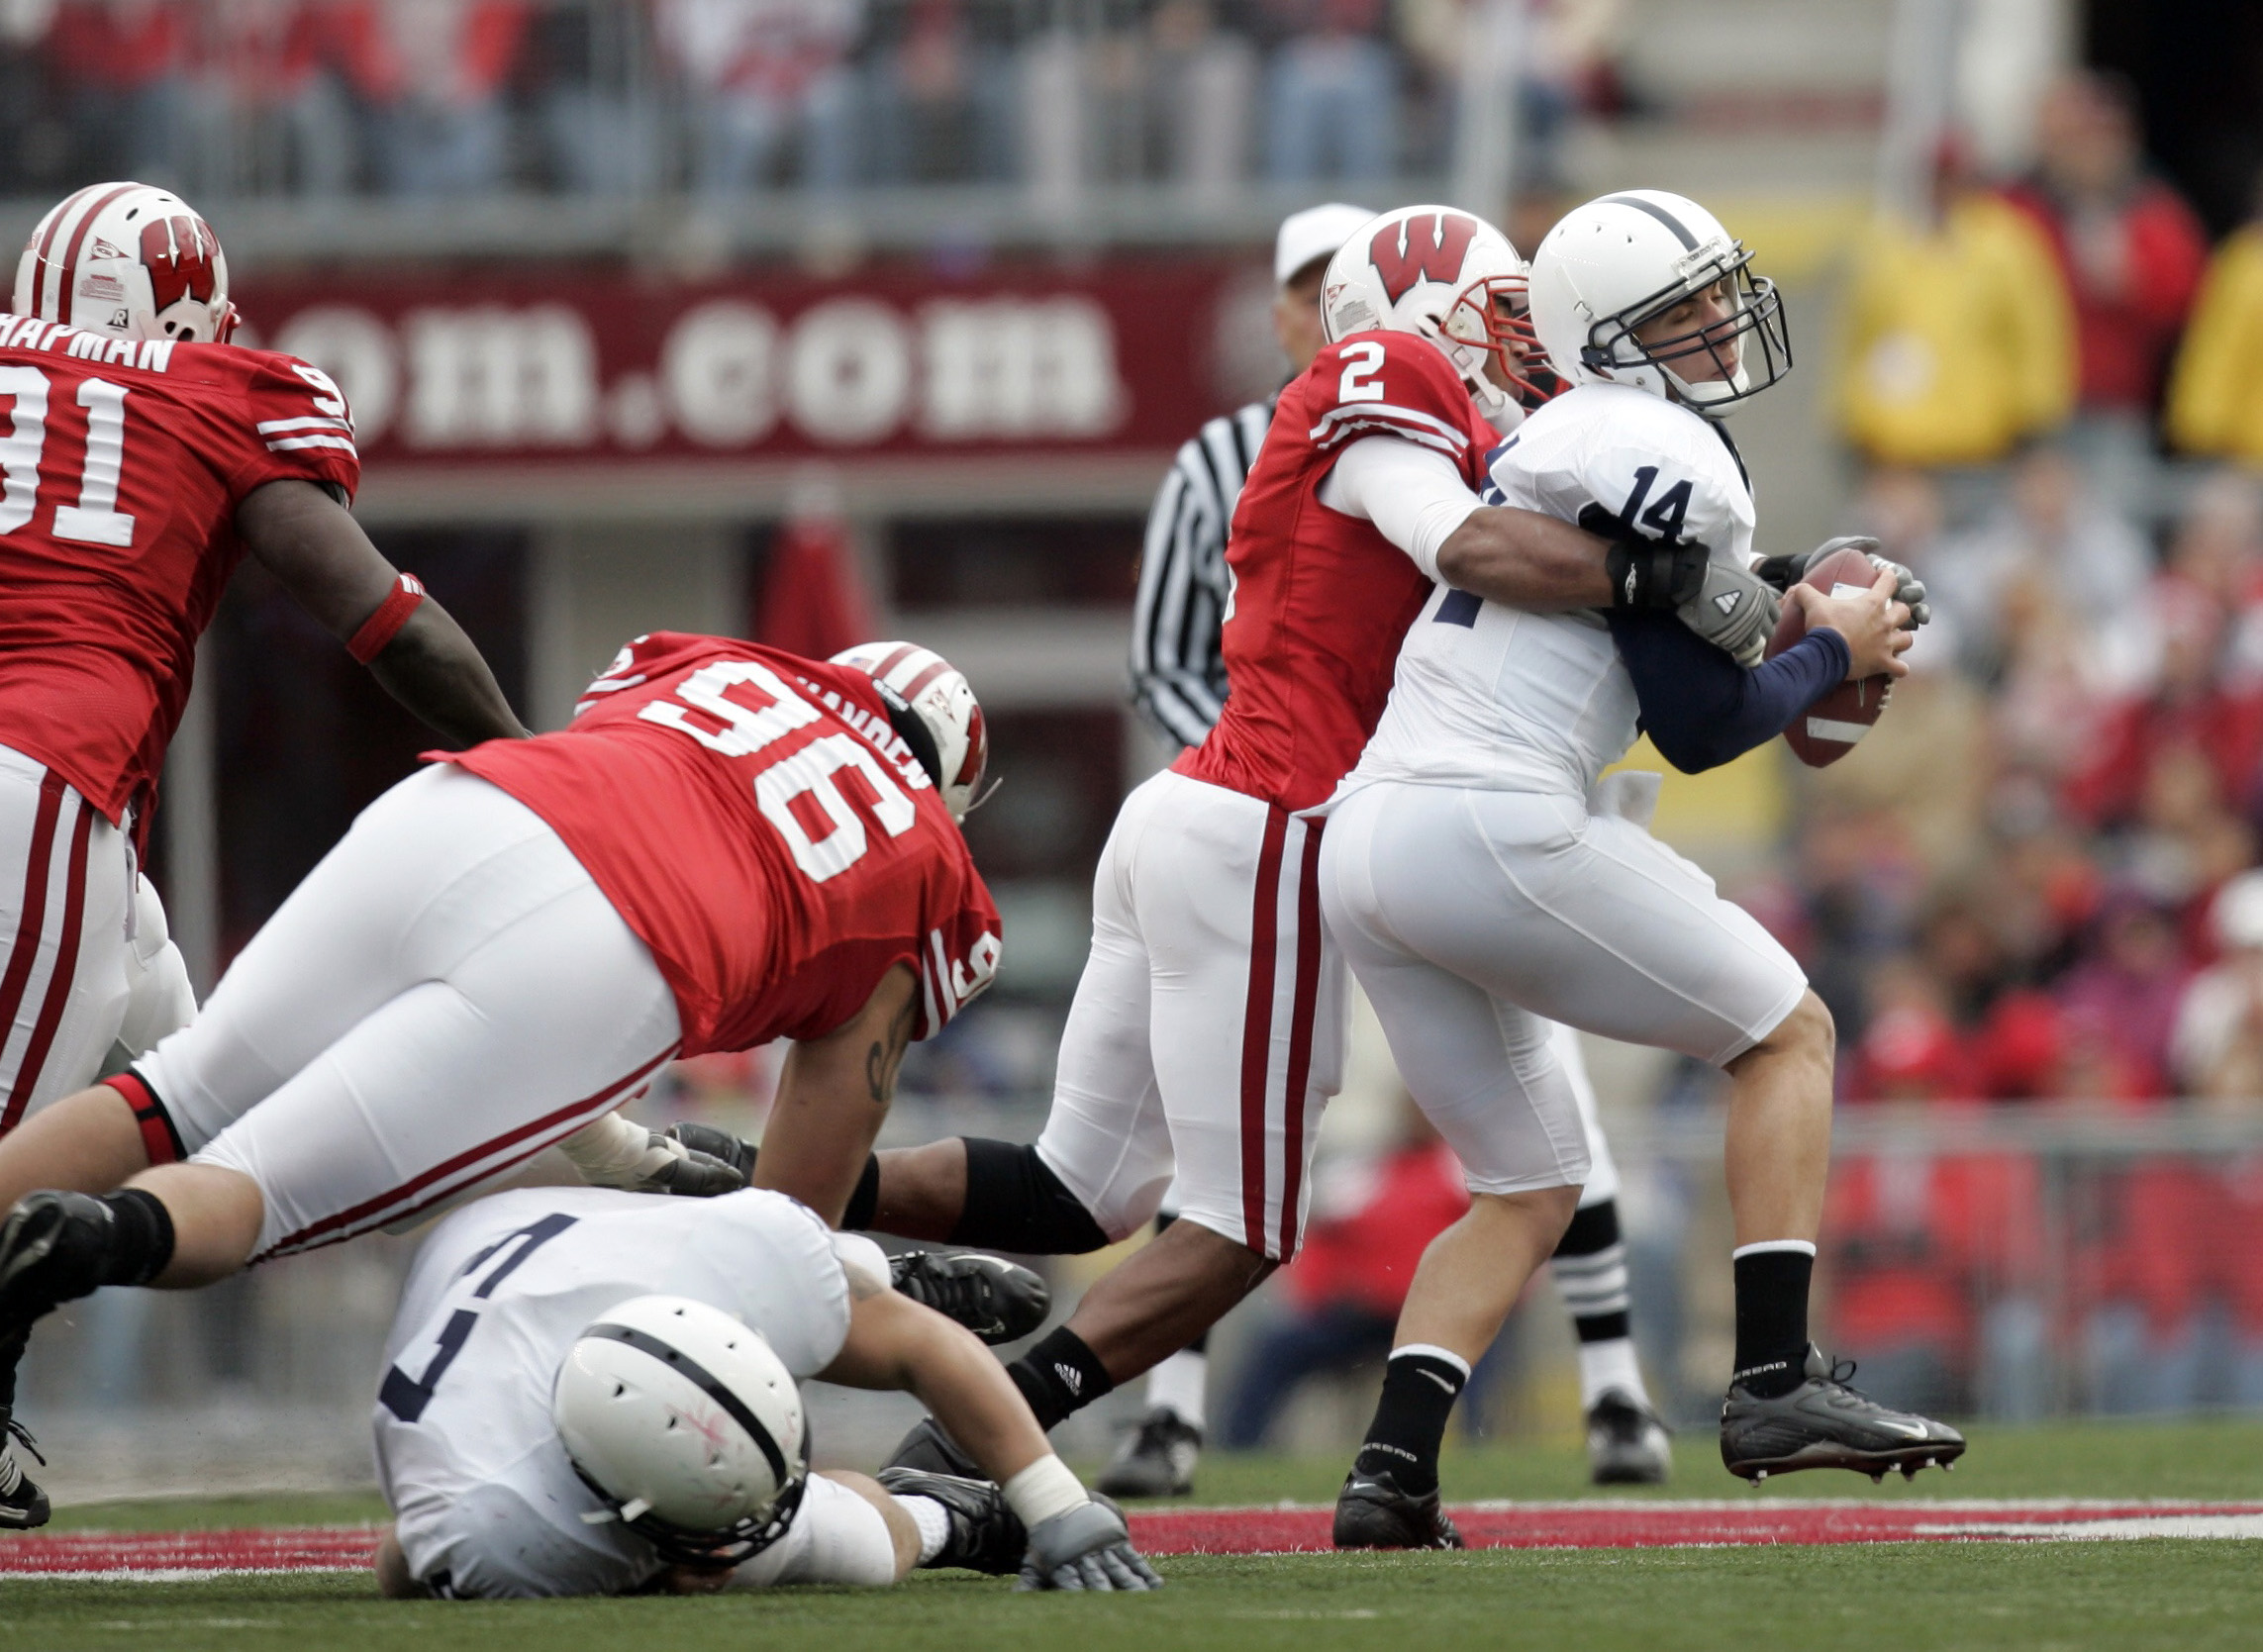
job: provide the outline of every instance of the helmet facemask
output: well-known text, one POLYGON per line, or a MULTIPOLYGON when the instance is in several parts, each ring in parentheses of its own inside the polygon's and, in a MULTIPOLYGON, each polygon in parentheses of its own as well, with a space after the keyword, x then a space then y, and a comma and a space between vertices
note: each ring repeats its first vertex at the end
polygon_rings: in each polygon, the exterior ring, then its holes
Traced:
POLYGON ((1703 412, 1754 397, 1783 377, 1793 364, 1784 310, 1774 282, 1751 272, 1751 252, 1740 243, 1716 242, 1682 259, 1674 283, 1593 324, 1581 352, 1581 365, 1602 376, 1620 379, 1653 369, 1680 400, 1703 412), (1661 340, 1642 340, 1636 331, 1680 304, 1725 280, 1733 300, 1728 314, 1714 322, 1661 340), (1710 360, 1720 376, 1692 380, 1679 368, 1710 360), (1755 346, 1762 372, 1754 372, 1755 346))
POLYGON ((1555 393, 1540 386, 1531 374, 1546 362, 1529 318, 1527 282, 1525 276, 1498 275, 1479 280, 1457 296, 1439 327, 1443 342, 1473 347, 1499 364, 1500 384, 1483 374, 1482 357, 1474 366, 1475 376, 1484 376, 1484 388, 1535 407, 1555 393))

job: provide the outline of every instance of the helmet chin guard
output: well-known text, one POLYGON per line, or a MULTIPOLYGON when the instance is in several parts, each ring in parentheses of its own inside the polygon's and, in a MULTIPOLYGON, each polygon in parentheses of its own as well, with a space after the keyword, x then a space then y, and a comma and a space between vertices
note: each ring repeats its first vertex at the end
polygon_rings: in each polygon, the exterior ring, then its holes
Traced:
POLYGON ((1614 383, 1638 388, 1705 414, 1722 416, 1780 380, 1794 364, 1783 307, 1774 283, 1751 270, 1752 252, 1695 201, 1660 191, 1637 190, 1601 197, 1565 215, 1535 252, 1530 277, 1532 321, 1556 374, 1573 384, 1614 383), (1693 297, 1725 284, 1728 312, 1714 322, 1663 338, 1640 339, 1637 332, 1693 297))

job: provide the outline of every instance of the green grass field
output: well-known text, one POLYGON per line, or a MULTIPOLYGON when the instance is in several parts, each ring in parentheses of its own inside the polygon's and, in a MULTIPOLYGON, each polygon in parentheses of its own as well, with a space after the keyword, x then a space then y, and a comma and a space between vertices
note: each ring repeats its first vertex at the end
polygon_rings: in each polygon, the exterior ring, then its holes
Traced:
MULTIPOLYGON (((563 1652, 629 1643, 639 1652, 686 1652, 804 1641, 862 1652, 972 1652, 1061 1644, 1072 1652, 1353 1648, 1744 1649, 1783 1642, 1837 1652, 1947 1647, 2249 1649, 2263 1643, 2263 1558, 2244 1542, 2153 1541, 1649 1550, 1502 1550, 1445 1555, 1169 1558, 1160 1564, 1171 1586, 1157 1597, 1116 1600, 1015 1597, 999 1582, 938 1573, 890 1592, 792 1591, 722 1598, 491 1604, 381 1603, 363 1576, 318 1574, 175 1584, 0 1580, 0 1619, 13 1646, 301 1652, 480 1652, 524 1644, 563 1652)), ((2263 1501, 2263 1424, 2230 1421, 1983 1430, 1964 1469, 1876 1490, 1849 1476, 1799 1476, 1783 1483, 1784 1497, 2169 1498, 2263 1501)), ((92 1506, 58 1510, 55 1528, 143 1529, 363 1520, 383 1515, 374 1499, 343 1496, 92 1506)), ((1525 1447, 1449 1454, 1448 1496, 1561 1499, 1588 1495, 1574 1448, 1525 1447)), ((1200 1502, 1325 1501, 1341 1468, 1326 1460, 1212 1457, 1203 1469, 1200 1502)), ((1749 1497, 1708 1460, 1710 1439, 1684 1439, 1677 1497, 1749 1497)))

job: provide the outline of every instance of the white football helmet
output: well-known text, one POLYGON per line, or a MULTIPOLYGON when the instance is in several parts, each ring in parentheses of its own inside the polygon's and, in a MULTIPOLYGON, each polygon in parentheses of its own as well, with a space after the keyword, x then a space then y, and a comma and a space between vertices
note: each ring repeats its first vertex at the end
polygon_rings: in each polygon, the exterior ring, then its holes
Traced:
POLYGON ((1360 332, 1380 329, 1416 333, 1445 352, 1489 422, 1505 432, 1521 420, 1517 397, 1497 384, 1484 372, 1488 357, 1497 360, 1514 386, 1537 402, 1547 395, 1525 377, 1525 358, 1537 350, 1525 314, 1526 265, 1501 231, 1463 211, 1427 204, 1381 214, 1349 238, 1328 264, 1322 285, 1323 328, 1330 343, 1360 332))
POLYGON ((935 652, 903 640, 860 643, 832 657, 831 663, 852 667, 873 677, 890 712, 892 724, 926 768, 955 822, 962 819, 977 800, 989 756, 983 713, 966 678, 935 652))
POLYGON ((1752 253, 1705 209, 1679 194, 1635 189, 1598 198, 1570 212, 1551 230, 1534 254, 1529 274, 1531 322, 1556 373, 1573 385, 1606 382, 1632 386, 1707 413, 1723 413, 1781 379, 1793 363, 1784 314, 1774 283, 1750 271, 1752 253), (1721 321, 1646 343, 1634 338, 1634 330, 1713 285, 1727 282, 1733 308, 1721 321), (1701 358, 1723 375, 1691 381, 1673 363, 1688 365, 1701 358))
POLYGON ((230 300, 227 261, 216 236, 195 211, 170 191, 134 182, 112 182, 83 188, 50 210, 38 225, 19 261, 10 311, 117 338, 207 342, 227 342, 240 318, 230 300))
POLYGON ((778 1540, 789 1526, 806 1487, 808 1438, 802 1401, 791 1375, 760 1334, 720 1309, 686 1298, 654 1295, 630 1300, 603 1313, 582 1331, 560 1367, 553 1392, 552 1418, 575 1471, 621 1519, 673 1563, 710 1567, 735 1565, 778 1540))

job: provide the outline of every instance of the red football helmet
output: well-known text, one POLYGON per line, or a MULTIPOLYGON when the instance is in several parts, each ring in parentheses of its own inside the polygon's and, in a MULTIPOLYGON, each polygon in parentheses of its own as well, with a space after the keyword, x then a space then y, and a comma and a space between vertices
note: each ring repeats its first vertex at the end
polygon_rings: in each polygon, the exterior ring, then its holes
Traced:
POLYGON ((10 310, 18 316, 35 316, 117 338, 226 343, 240 319, 228 296, 228 263, 215 234, 181 198, 163 189, 133 182, 113 182, 83 188, 49 211, 41 221, 20 258, 10 310))

